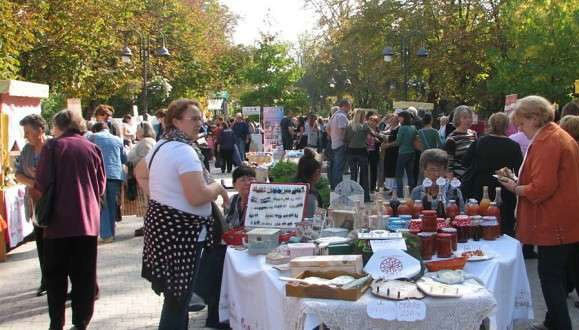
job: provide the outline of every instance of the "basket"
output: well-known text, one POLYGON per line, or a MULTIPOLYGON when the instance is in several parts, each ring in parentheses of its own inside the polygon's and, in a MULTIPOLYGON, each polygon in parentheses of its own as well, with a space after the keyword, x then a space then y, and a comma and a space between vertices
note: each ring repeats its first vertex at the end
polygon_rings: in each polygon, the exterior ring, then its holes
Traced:
POLYGON ((468 259, 467 257, 459 257, 445 260, 441 260, 426 262, 425 265, 429 272, 434 272, 442 270, 458 270, 463 269, 468 259))

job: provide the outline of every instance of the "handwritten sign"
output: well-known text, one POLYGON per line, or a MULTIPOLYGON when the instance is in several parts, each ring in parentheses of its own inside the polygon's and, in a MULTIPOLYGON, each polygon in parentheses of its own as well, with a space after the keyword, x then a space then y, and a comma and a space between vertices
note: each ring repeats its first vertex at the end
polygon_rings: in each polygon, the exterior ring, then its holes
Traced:
POLYGON ((390 240, 370 240, 370 244, 373 252, 375 252, 387 249, 394 249, 407 250, 407 247, 404 239, 394 239, 390 240))
POLYGON ((371 301, 367 304, 367 315, 374 319, 382 319, 390 321, 394 320, 410 322, 424 320, 426 316, 426 305, 423 301, 419 300, 389 301, 376 299, 371 301))

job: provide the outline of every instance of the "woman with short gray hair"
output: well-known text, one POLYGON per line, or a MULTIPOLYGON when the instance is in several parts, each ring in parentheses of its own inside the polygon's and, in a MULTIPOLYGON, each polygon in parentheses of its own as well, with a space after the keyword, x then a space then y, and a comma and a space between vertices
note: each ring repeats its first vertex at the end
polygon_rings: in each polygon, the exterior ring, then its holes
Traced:
POLYGON ((477 139, 476 132, 469 130, 473 122, 473 111, 467 105, 461 105, 454 109, 453 122, 456 128, 453 132, 448 135, 444 149, 449 153, 449 171, 456 177, 461 180, 467 168, 463 161, 463 158, 471 144, 477 139))

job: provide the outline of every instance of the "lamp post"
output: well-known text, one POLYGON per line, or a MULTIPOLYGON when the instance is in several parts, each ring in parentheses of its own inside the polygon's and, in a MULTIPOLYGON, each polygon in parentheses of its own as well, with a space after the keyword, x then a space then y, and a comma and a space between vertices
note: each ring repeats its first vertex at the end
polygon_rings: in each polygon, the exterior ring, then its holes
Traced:
MULTIPOLYGON (((124 45, 121 51, 121 59, 123 63, 130 64, 133 54, 130 47, 128 45, 128 38, 131 33, 136 33, 139 38, 139 56, 142 66, 142 77, 143 83, 141 96, 142 100, 143 114, 148 114, 148 81, 150 49, 150 36, 135 30, 130 30, 128 31, 124 31, 124 45)), ((165 34, 161 33, 162 43, 161 47, 157 49, 157 56, 162 57, 169 57, 170 53, 166 46, 165 34)))
MULTIPOLYGON (((405 101, 408 101, 408 86, 410 70, 410 63, 411 65, 410 56, 410 42, 411 38, 417 35, 421 35, 421 32, 411 32, 402 34, 401 39, 400 48, 401 62, 402 70, 404 78, 403 89, 403 96, 405 101)), ((392 62, 395 55, 394 50, 392 46, 388 46, 383 49, 384 62, 392 62)), ((418 49, 416 56, 420 58, 428 57, 429 53, 427 49, 423 46, 418 49)))

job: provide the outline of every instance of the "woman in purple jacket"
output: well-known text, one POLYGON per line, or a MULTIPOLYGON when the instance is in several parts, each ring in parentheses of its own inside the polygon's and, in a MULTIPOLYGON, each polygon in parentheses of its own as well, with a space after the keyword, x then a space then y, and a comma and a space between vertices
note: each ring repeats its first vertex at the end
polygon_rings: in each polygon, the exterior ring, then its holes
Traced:
POLYGON ((85 130, 85 123, 80 115, 69 110, 62 110, 53 117, 53 133, 55 138, 46 144, 41 152, 38 164, 35 188, 41 194, 46 192, 53 181, 54 186, 51 215, 44 233, 44 245, 45 271, 50 320, 50 329, 62 329, 65 323, 65 305, 67 290, 67 277, 70 277, 72 285, 72 322, 76 329, 85 329, 92 318, 97 287, 96 275, 97 255, 97 237, 99 233, 100 208, 99 201, 105 191, 106 177, 101 152, 98 147, 82 136, 85 130))

